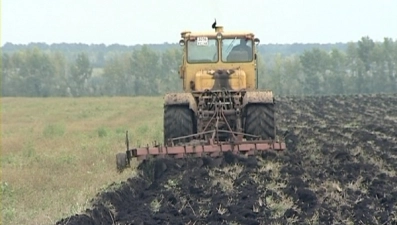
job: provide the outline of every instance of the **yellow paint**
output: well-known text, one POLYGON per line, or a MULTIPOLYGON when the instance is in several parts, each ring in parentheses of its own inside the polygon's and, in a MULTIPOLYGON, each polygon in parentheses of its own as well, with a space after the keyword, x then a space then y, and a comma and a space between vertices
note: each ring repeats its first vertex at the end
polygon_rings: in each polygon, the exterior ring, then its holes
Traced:
MULTIPOLYGON (((203 91, 207 89, 211 90, 215 83, 215 80, 212 75, 215 71, 198 71, 194 77, 195 79, 195 91, 203 91)), ((242 70, 236 70, 229 78, 229 83, 230 87, 234 90, 239 90, 246 89, 247 86, 246 81, 246 75, 244 71, 242 70)))

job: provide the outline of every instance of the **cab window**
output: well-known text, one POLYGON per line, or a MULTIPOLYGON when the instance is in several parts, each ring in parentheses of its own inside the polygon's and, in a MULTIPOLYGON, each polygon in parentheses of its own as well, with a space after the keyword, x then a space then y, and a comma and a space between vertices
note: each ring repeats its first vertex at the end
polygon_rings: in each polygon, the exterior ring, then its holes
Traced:
POLYGON ((236 37, 234 38, 228 38, 222 39, 222 61, 225 62, 249 62, 253 60, 253 41, 244 37, 236 37))
POLYGON ((212 39, 205 37, 197 37, 196 40, 189 40, 187 43, 187 61, 190 63, 208 63, 217 62, 218 60, 218 43, 216 39, 212 39))

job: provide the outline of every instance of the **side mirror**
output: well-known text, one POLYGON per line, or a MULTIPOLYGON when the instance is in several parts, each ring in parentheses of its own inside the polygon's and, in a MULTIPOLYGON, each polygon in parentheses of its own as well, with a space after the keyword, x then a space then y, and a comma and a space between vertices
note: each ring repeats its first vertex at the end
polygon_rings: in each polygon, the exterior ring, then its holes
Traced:
POLYGON ((259 38, 255 38, 254 41, 255 45, 258 45, 260 42, 259 38))

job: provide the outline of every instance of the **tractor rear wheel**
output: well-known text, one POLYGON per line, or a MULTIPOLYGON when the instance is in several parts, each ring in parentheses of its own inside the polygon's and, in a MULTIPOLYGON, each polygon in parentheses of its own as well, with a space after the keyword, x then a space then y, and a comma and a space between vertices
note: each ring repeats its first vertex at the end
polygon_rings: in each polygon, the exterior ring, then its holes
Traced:
MULTIPOLYGON (((182 105, 173 105, 169 106, 165 106, 164 111, 164 143, 167 143, 170 138, 182 137, 183 136, 192 135, 194 131, 194 115, 192 110, 188 106, 182 105)), ((174 143, 180 143, 189 142, 192 138, 185 138, 174 141, 174 143)))
MULTIPOLYGON (((258 136, 262 139, 269 140, 269 139, 274 140, 276 135, 275 125, 274 110, 274 104, 251 104, 246 106, 245 113, 245 133, 252 135, 258 136)), ((247 140, 251 140, 256 138, 246 136, 247 140)))

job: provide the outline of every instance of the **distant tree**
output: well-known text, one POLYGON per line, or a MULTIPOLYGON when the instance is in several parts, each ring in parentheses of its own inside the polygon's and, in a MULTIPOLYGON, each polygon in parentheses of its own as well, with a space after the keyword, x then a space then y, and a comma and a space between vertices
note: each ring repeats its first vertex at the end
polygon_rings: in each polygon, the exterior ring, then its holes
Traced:
POLYGON ((375 48, 375 44, 373 40, 367 36, 366 37, 362 37, 360 41, 358 41, 358 48, 357 50, 359 58, 361 59, 364 64, 366 72, 370 70, 371 68, 372 56, 374 48, 375 48))
POLYGON ((302 72, 302 67, 298 56, 286 56, 284 60, 284 69, 283 90, 283 94, 288 96, 289 95, 301 95, 303 92, 302 86, 304 78, 302 72))
POLYGON ((339 50, 335 48, 331 51, 330 56, 330 62, 329 73, 326 74, 325 79, 325 92, 329 94, 345 94, 344 79, 346 76, 347 69, 346 64, 346 56, 339 50))
POLYGON ((16 79, 17 85, 16 83, 17 92, 24 96, 32 96, 47 97, 53 95, 53 88, 56 81, 54 78, 55 69, 48 55, 44 53, 38 48, 33 48, 22 51, 15 59, 16 73, 17 71, 16 79))
POLYGON ((388 90, 392 92, 396 92, 397 90, 397 41, 395 42, 390 38, 384 38, 383 45, 382 43, 381 49, 382 47, 381 56, 383 57, 382 70, 385 76, 383 76, 385 80, 388 85, 388 90))
POLYGON ((67 76, 69 72, 68 67, 68 62, 66 58, 65 59, 65 55, 60 52, 54 52, 50 54, 49 53, 50 60, 54 67, 54 71, 53 78, 55 82, 55 84, 53 87, 53 95, 58 96, 68 96, 69 93, 67 92, 68 88, 68 83, 67 76))
POLYGON ((180 49, 176 48, 174 49, 168 49, 164 51, 161 55, 161 63, 160 74, 161 76, 158 81, 160 82, 158 85, 160 94, 161 93, 176 91, 181 91, 182 89, 182 81, 179 76, 178 71, 180 66, 182 62, 182 52, 180 49))
POLYGON ((8 84, 12 83, 11 82, 12 67, 10 58, 9 54, 5 53, 4 53, 0 62, 1 68, 1 91, 2 96, 7 96, 10 94, 8 89, 7 86, 3 86, 3 83, 8 84))
POLYGON ((273 69, 272 70, 272 74, 269 81, 272 88, 274 92, 278 95, 283 95, 283 85, 282 85, 284 82, 284 66, 283 68, 284 63, 283 59, 281 55, 282 54, 276 54, 274 61, 273 69))
POLYGON ((82 53, 78 54, 74 64, 71 65, 70 70, 69 86, 74 97, 75 96, 82 96, 86 94, 87 89, 86 85, 89 78, 91 78, 93 69, 91 65, 90 61, 86 53, 82 53))
POLYGON ((105 65, 103 75, 105 82, 104 91, 109 95, 114 96, 112 95, 121 96, 130 96, 135 95, 134 84, 135 79, 130 69, 131 67, 130 54, 120 54, 107 61, 105 65))
POLYGON ((133 87, 136 95, 156 95, 160 94, 159 87, 163 78, 161 77, 160 62, 160 58, 158 54, 152 50, 146 45, 145 45, 140 49, 133 51, 131 58, 131 64, 130 71, 131 75, 135 78, 133 87))
POLYGON ((95 67, 104 67, 105 61, 106 61, 105 57, 105 53, 103 51, 99 51, 101 52, 96 53, 95 67))
POLYGON ((325 73, 329 68, 329 55, 325 51, 318 48, 314 48, 309 51, 305 51, 300 57, 300 61, 302 65, 303 72, 305 76, 304 87, 304 93, 311 95, 322 94, 324 93, 323 82, 325 73))

